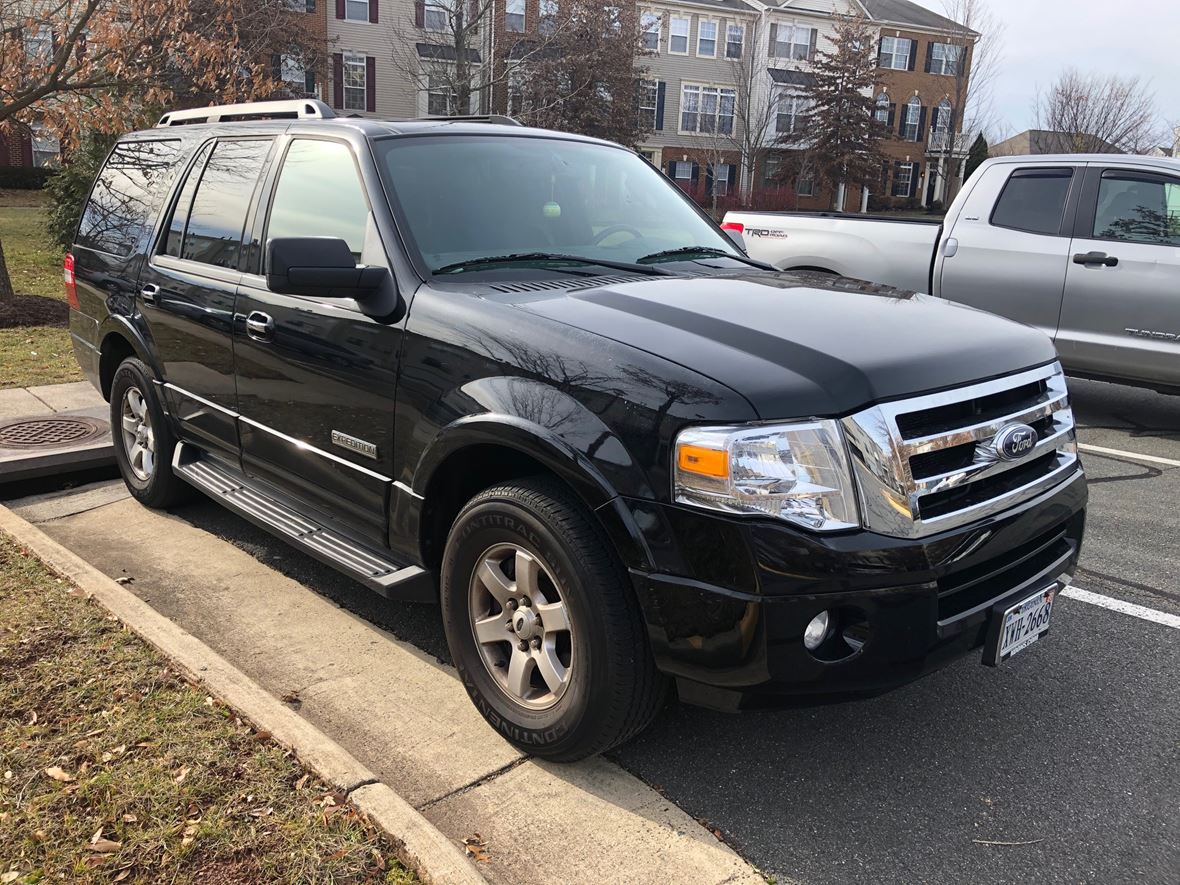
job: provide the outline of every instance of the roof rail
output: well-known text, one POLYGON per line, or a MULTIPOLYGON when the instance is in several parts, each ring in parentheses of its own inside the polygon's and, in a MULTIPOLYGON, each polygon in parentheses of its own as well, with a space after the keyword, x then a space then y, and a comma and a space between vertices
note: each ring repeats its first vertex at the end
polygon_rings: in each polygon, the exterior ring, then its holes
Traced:
POLYGON ((500 125, 523 126, 521 122, 510 116, 497 114, 486 114, 484 115, 463 115, 453 116, 433 115, 414 118, 415 120, 449 122, 480 122, 500 125))
POLYGON ((222 105, 171 111, 164 114, 156 124, 156 128, 183 125, 224 122, 239 122, 276 119, 323 119, 336 117, 334 111, 323 102, 316 99, 291 99, 222 105))

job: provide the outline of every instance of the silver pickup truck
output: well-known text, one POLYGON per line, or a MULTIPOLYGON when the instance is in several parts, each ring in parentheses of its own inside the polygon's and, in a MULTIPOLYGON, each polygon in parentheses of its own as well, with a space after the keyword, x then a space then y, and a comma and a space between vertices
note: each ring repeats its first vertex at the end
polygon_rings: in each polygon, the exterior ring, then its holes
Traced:
POLYGON ((729 212, 722 227, 742 233, 750 256, 784 269, 818 270, 928 293, 1033 325, 1053 337, 1067 373, 1180 393, 1180 160, 1118 155, 1063 155, 996 158, 982 164, 953 201, 942 223, 848 215, 777 212, 729 212))

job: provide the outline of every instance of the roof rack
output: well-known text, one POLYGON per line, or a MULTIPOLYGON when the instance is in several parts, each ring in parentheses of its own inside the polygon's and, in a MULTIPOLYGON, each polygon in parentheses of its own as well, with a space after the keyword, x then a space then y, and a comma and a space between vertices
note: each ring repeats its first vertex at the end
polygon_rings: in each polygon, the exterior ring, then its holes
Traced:
POLYGON ((279 119, 324 119, 336 117, 334 111, 323 102, 315 99, 291 99, 222 105, 171 111, 164 114, 156 124, 156 128, 183 125, 223 122, 240 122, 279 119))
POLYGON ((483 115, 471 115, 445 116, 435 115, 416 117, 415 120, 424 121, 455 122, 478 122, 514 126, 524 126, 521 122, 510 116, 497 114, 487 114, 483 115))

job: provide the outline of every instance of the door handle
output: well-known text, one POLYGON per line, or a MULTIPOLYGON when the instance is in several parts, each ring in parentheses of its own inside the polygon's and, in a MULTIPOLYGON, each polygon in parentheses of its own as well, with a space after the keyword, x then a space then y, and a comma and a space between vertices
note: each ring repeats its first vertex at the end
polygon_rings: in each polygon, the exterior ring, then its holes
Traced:
POLYGON ((1087 253, 1078 253, 1074 254, 1072 259, 1074 263, 1082 265, 1101 265, 1109 267, 1114 267, 1118 265, 1119 259, 1113 256, 1108 256, 1105 252, 1092 251, 1087 253))
POLYGON ((268 341, 272 339, 275 326, 273 318, 263 312, 253 311, 246 317, 246 329, 248 337, 260 341, 268 341))
POLYGON ((150 305, 155 305, 157 301, 157 297, 160 290, 159 286, 155 284, 148 284, 143 286, 140 293, 144 303, 150 305))

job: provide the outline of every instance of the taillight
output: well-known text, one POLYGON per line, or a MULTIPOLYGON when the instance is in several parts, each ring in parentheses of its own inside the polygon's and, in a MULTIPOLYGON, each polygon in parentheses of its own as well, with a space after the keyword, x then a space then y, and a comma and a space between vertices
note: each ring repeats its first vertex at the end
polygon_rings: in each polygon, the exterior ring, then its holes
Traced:
POLYGON ((74 310, 80 310, 80 304, 77 297, 75 275, 75 260, 72 253, 66 253, 64 260, 64 265, 63 278, 65 291, 70 308, 74 310))
POLYGON ((734 231, 740 233, 744 233, 744 224, 737 222, 725 222, 721 225, 721 229, 734 231))

